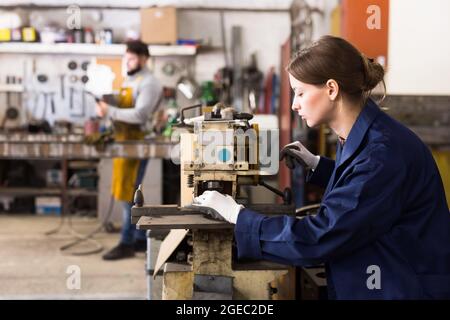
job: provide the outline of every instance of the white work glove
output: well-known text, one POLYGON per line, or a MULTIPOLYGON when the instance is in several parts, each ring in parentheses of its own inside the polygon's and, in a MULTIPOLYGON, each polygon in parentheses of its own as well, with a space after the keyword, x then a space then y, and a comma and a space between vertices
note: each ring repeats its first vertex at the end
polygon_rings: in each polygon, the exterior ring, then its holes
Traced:
POLYGON ((314 155, 307 149, 298 141, 288 144, 281 150, 280 155, 280 161, 285 160, 286 164, 290 169, 294 169, 297 163, 303 166, 307 169, 312 169, 314 170, 317 166, 320 160, 320 156, 314 155))
POLYGON ((192 204, 188 207, 196 209, 200 211, 208 214, 217 219, 224 220, 236 225, 237 218, 240 211, 244 206, 237 204, 235 200, 231 196, 222 194, 216 191, 205 191, 201 196, 195 197, 192 204))

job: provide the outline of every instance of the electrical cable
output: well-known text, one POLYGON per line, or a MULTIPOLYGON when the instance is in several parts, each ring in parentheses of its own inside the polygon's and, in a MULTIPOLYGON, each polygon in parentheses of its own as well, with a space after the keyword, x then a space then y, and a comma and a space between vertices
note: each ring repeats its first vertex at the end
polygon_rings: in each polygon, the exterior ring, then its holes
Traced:
MULTIPOLYGON (((77 239, 64 245, 59 248, 60 251, 65 251, 77 245, 86 241, 94 245, 94 249, 86 251, 71 252, 72 255, 77 255, 77 256, 94 254, 103 251, 104 247, 97 240, 91 239, 94 235, 104 230, 108 232, 111 228, 109 222, 110 217, 111 217, 115 201, 113 196, 111 194, 108 211, 105 217, 101 223, 92 231, 86 234, 81 233, 76 231, 73 226, 71 214, 67 214, 67 220, 69 228, 69 232, 77 239)), ((44 233, 48 236, 57 233, 63 226, 66 220, 66 215, 61 215, 60 222, 56 228, 44 233)))
POLYGON ((91 239, 94 235, 104 230, 106 231, 111 228, 109 228, 108 223, 112 213, 115 201, 113 196, 111 195, 109 206, 107 214, 101 223, 94 230, 87 234, 82 234, 78 232, 73 228, 72 219, 69 214, 68 221, 71 234, 75 236, 77 239, 60 247, 60 251, 64 251, 86 241, 87 242, 91 243, 96 247, 93 249, 88 251, 74 252, 70 253, 73 255, 77 255, 77 256, 94 254, 103 251, 104 247, 97 240, 91 239))

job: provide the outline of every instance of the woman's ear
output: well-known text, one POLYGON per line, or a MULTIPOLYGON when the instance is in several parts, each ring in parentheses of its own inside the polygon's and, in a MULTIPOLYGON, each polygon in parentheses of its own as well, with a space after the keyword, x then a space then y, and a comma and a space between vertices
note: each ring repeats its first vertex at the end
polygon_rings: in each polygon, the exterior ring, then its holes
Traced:
POLYGON ((333 101, 337 98, 339 91, 339 87, 338 83, 334 80, 333 79, 329 79, 326 84, 326 87, 329 98, 333 101))

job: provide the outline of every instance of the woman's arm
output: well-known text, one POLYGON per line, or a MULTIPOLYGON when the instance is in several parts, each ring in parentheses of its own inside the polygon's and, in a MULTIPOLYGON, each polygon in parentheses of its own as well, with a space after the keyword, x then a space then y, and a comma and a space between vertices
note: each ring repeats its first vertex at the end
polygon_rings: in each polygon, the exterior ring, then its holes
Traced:
POLYGON ((238 250, 238 256, 276 261, 282 263, 296 265, 314 265, 350 252, 366 245, 388 230, 399 217, 402 209, 402 185, 405 175, 405 168, 393 159, 385 160, 381 155, 386 153, 378 150, 367 159, 355 165, 352 171, 346 177, 341 177, 344 181, 330 191, 324 198, 317 214, 300 219, 289 216, 281 216, 269 217, 244 209, 239 214, 235 228, 235 234, 238 250))
POLYGON ((307 175, 307 183, 311 183, 323 188, 327 186, 334 169, 335 165, 335 161, 331 159, 321 156, 319 162, 315 170, 310 170, 307 175))

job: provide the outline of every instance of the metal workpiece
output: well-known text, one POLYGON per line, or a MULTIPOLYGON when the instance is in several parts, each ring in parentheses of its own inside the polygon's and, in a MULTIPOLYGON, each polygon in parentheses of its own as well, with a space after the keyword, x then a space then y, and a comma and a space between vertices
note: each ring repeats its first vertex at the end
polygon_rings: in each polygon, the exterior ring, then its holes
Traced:
POLYGON ((141 216, 149 216, 158 217, 163 216, 174 215, 191 214, 192 210, 187 209, 183 210, 183 209, 176 205, 146 205, 138 206, 134 205, 131 209, 131 223, 136 224, 141 216))
POLYGON ((201 213, 197 214, 174 216, 144 216, 138 219, 138 221, 136 224, 137 229, 142 230, 161 230, 184 229, 202 230, 215 229, 233 229, 234 225, 224 221, 221 221, 210 218, 201 213))
MULTIPOLYGON (((135 224, 139 222, 138 228, 147 229, 152 229, 151 226, 157 229, 156 222, 161 222, 163 217, 174 216, 194 216, 199 215, 204 216, 205 214, 190 208, 184 208, 177 205, 144 205, 140 207, 134 205, 131 209, 131 213, 132 223, 135 224), (154 219, 150 219, 139 221, 141 217, 151 217, 154 219), (149 226, 145 224, 149 222, 149 226)), ((245 207, 262 214, 271 215, 295 215, 295 204, 250 204, 245 207)), ((211 218, 204 218, 208 220, 202 220, 205 225, 211 224, 211 218)), ((183 229, 189 229, 187 224, 183 229)), ((198 223, 199 218, 195 218, 198 223)), ((179 225, 178 221, 177 225, 179 225)))
POLYGON ((136 224, 137 229, 144 230, 155 230, 186 229, 219 229, 223 228, 228 229, 234 228, 234 225, 227 222, 214 219, 198 211, 192 209, 179 207, 175 205, 163 205, 159 206, 144 206, 140 207, 134 206, 131 209, 131 222, 136 224))

